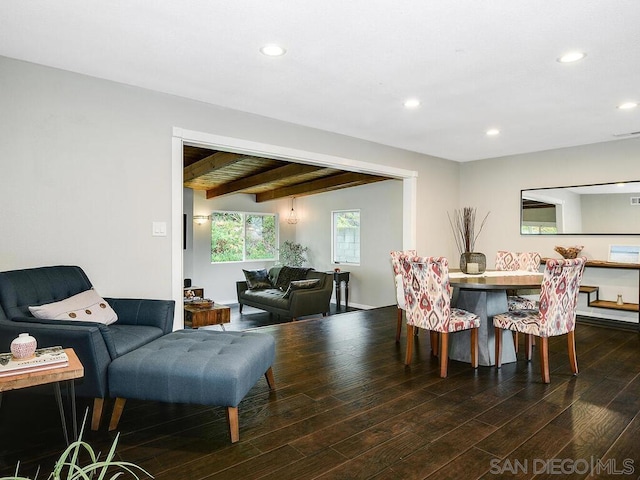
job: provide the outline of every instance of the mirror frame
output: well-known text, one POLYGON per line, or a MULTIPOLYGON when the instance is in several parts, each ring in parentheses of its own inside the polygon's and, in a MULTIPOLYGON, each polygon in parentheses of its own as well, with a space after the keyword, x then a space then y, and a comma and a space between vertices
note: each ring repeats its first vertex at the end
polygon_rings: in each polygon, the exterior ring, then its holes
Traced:
MULTIPOLYGON (((520 223, 519 228, 521 236, 550 236, 571 235, 575 236, 582 235, 605 235, 616 236, 631 235, 640 236, 640 229, 636 232, 625 232, 621 233, 617 231, 595 232, 572 232, 550 233, 523 233, 524 221, 524 210, 525 212, 524 202, 527 198, 526 193, 531 192, 539 193, 544 198, 544 191, 564 189, 572 193, 589 193, 588 190, 601 190, 607 187, 626 184, 637 184, 637 189, 635 185, 629 190, 619 193, 622 193, 640 197, 640 179, 620 182, 610 182, 595 184, 587 184, 567 186, 546 187, 523 189, 520 192, 520 223), (587 190, 587 192, 581 192, 581 190, 587 190)), ((640 205, 638 205, 638 213, 640 216, 640 205)), ((541 203, 545 203, 543 199, 541 203)))

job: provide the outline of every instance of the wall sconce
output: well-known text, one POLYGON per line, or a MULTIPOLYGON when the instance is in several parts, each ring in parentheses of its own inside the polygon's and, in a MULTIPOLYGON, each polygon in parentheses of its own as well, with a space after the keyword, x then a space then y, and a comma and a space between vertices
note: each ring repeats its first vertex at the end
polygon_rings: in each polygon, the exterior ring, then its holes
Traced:
POLYGON ((296 224, 298 223, 298 219, 296 213, 294 209, 294 205, 295 197, 293 197, 292 200, 292 205, 291 210, 287 219, 287 223, 292 224, 296 224))
POLYGON ((193 218, 194 223, 198 224, 196 225, 201 225, 205 223, 211 219, 210 216, 204 215, 194 215, 193 218))

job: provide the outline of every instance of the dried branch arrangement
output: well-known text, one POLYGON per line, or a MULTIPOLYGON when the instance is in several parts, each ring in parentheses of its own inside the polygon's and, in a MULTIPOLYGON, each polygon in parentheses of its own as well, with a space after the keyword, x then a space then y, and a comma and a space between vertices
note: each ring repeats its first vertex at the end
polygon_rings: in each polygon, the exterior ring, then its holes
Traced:
POLYGON ((475 242, 485 224, 490 212, 487 213, 481 223, 477 233, 475 232, 476 214, 477 209, 473 207, 464 207, 463 209, 459 209, 454 210, 453 218, 447 213, 457 246, 460 253, 470 252, 474 252, 475 242))

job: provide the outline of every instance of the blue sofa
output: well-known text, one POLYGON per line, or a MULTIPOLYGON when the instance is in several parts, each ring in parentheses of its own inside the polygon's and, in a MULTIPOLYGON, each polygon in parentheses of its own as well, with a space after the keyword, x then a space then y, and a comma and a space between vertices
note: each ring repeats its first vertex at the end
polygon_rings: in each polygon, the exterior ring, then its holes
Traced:
POLYGON ((9 351, 11 341, 21 333, 27 332, 36 338, 39 347, 60 345, 65 348, 73 348, 84 367, 84 377, 76 383, 76 393, 80 396, 94 398, 91 429, 98 430, 105 398, 109 398, 108 377, 108 367, 113 360, 142 346, 172 331, 175 305, 173 300, 161 300, 114 298, 104 298, 118 316, 117 322, 107 325, 92 322, 40 319, 34 318, 28 307, 42 305, 63 300, 93 287, 83 270, 77 266, 52 266, 0 272, 0 351, 9 351))

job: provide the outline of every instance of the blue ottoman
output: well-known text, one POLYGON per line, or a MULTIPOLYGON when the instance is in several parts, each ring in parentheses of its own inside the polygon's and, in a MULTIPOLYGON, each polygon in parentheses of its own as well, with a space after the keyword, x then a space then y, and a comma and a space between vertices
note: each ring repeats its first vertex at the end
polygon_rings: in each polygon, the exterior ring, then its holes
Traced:
POLYGON ((117 397, 108 430, 113 430, 117 427, 126 399, 148 400, 172 403, 184 403, 227 407, 227 415, 232 443, 239 441, 238 404, 263 374, 271 390, 275 385, 271 367, 275 354, 275 339, 267 334, 248 332, 223 332, 191 329, 172 332, 114 360, 109 366, 108 375, 110 397, 117 397))

